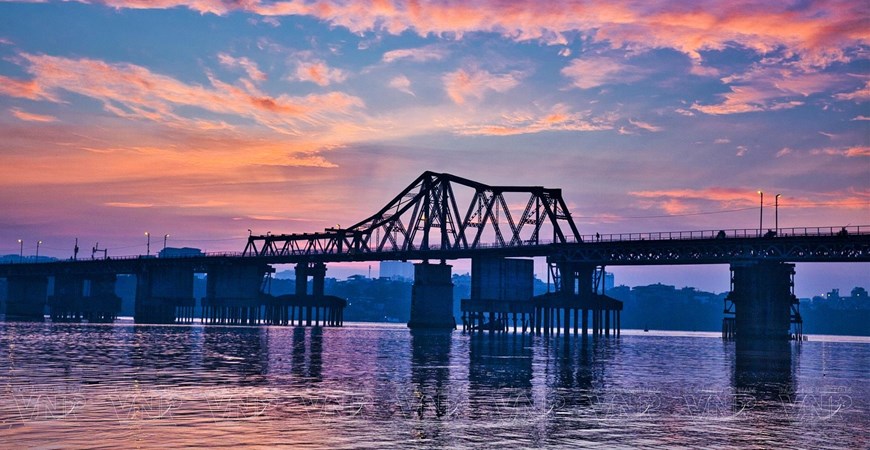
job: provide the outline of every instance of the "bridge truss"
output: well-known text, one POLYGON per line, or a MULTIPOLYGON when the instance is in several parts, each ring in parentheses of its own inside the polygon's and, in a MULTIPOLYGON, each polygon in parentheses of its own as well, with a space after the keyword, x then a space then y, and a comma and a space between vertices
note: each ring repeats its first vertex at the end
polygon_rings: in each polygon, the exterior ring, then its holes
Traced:
POLYGON ((353 254, 447 250, 474 250, 484 248, 509 248, 582 242, 580 235, 559 189, 521 186, 491 186, 445 173, 437 173, 426 171, 375 214, 348 228, 330 228, 318 233, 251 235, 242 255, 247 256, 293 256, 335 254, 353 254))

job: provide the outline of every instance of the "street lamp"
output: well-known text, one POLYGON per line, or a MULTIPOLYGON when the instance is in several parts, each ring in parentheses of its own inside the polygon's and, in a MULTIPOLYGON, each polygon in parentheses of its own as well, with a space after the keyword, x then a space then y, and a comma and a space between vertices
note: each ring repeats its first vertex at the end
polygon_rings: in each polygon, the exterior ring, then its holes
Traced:
POLYGON ((783 195, 781 194, 776 194, 775 199, 775 226, 777 235, 779 235, 778 218, 778 199, 783 195))
POLYGON ((23 260, 23 241, 22 239, 18 239, 18 242, 20 246, 19 262, 22 262, 23 260))
POLYGON ((36 257, 35 255, 36 262, 38 262, 39 254, 39 248, 42 243, 41 239, 37 241, 36 252, 36 257))
POLYGON ((164 240, 163 249, 165 251, 167 243, 167 240, 169 236, 169 234, 165 234, 164 236, 164 240))
POLYGON ((150 233, 146 231, 144 234, 145 234, 147 240, 146 245, 146 256, 150 256, 150 233))
POLYGON ((759 191, 757 191, 760 196, 760 211, 759 226, 759 230, 758 234, 759 238, 762 234, 763 228, 763 193, 760 189, 759 191))

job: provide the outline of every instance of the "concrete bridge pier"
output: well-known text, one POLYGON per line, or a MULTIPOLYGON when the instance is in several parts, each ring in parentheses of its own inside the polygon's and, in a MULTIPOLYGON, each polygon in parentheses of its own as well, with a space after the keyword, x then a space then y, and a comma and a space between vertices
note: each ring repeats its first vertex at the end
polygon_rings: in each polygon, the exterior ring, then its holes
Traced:
POLYGON ((244 325, 255 325, 260 324, 264 300, 261 290, 266 272, 275 271, 268 265, 261 263, 238 262, 232 263, 214 264, 208 268, 207 289, 206 296, 203 300, 203 322, 215 324, 244 325))
POLYGON ((121 298, 115 294, 115 287, 116 275, 112 273, 100 274, 59 274, 54 277, 54 293, 48 299, 51 318, 53 322, 79 322, 86 320, 91 323, 110 323, 116 319, 121 307, 121 298))
POLYGON ((463 331, 476 331, 505 332, 509 331, 512 323, 514 334, 521 327, 524 331, 534 323, 535 311, 532 301, 534 277, 532 259, 524 259, 480 257, 472 259, 471 284, 471 295, 469 299, 463 299, 461 305, 463 331))
POLYGON ((412 288, 411 313, 408 327, 412 329, 455 329, 456 324, 453 315, 453 285, 451 277, 452 266, 445 264, 431 264, 426 262, 414 264, 415 279, 412 288))
POLYGON ((11 276, 7 277, 6 321, 34 321, 39 322, 44 321, 44 312, 47 296, 48 278, 43 275, 23 275, 19 276, 11 276))
POLYGON ((193 296, 193 270, 190 266, 167 263, 166 265, 155 265, 144 268, 137 274, 137 284, 134 317, 135 323, 165 324, 192 322, 195 303, 193 296))
POLYGON ((52 322, 80 322, 83 317, 83 301, 85 280, 84 276, 77 274, 59 274, 54 277, 54 291, 53 295, 48 297, 48 302, 50 314, 52 322))
POLYGON ((740 340, 787 340, 792 336, 790 330, 793 323, 797 325, 796 339, 800 339, 800 326, 802 322, 797 306, 799 302, 793 293, 794 264, 762 261, 731 263, 731 280, 732 288, 726 300, 733 303, 733 319, 726 316, 723 329, 728 328, 732 336, 740 340))

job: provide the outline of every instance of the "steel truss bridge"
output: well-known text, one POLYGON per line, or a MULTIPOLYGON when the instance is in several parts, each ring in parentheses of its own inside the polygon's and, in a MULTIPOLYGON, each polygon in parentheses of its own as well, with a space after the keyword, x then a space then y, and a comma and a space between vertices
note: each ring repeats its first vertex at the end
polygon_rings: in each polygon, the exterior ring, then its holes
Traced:
POLYGON ((598 265, 645 265, 726 264, 743 260, 765 260, 775 262, 870 262, 870 226, 798 228, 780 228, 776 236, 765 235, 758 229, 742 229, 591 235, 580 235, 560 190, 535 186, 492 186, 444 173, 424 172, 375 214, 347 228, 336 227, 313 233, 251 235, 243 252, 214 253, 201 256, 161 258, 134 256, 88 260, 0 264, 0 276, 57 272, 61 270, 126 273, 135 272, 144 267, 175 263, 197 267, 247 261, 268 264, 281 264, 400 260, 449 260, 482 257, 549 257, 555 262, 566 261, 598 265))
POLYGON ((748 259, 760 259, 783 262, 845 262, 870 261, 870 226, 779 229, 775 236, 761 233, 760 229, 744 229, 593 235, 581 235, 561 194, 561 190, 536 186, 492 186, 444 173, 425 172, 375 214, 348 228, 330 228, 318 233, 251 235, 241 256, 257 258, 272 263, 370 261, 393 260, 446 260, 485 256, 502 257, 524 257, 545 256, 598 265, 652 265, 728 263, 748 259))

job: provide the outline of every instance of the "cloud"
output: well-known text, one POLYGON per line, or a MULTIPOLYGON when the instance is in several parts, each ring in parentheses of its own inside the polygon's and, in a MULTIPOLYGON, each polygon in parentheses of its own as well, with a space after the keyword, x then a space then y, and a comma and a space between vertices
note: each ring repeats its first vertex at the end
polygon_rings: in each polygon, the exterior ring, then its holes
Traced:
POLYGON ((839 148, 830 148, 814 149, 810 151, 810 155, 840 156, 849 158, 858 157, 870 157, 870 146, 853 146, 855 147, 839 148))
POLYGON ((38 122, 56 122, 57 118, 53 116, 47 115, 42 115, 33 113, 29 113, 16 108, 9 110, 15 117, 23 121, 38 122))
POLYGON ((386 63, 391 63, 398 60, 405 59, 416 62, 421 62, 442 60, 448 53, 442 48, 434 46, 424 46, 426 47, 407 49, 401 49, 393 50, 383 53, 382 61, 386 63))
POLYGON ((218 56, 219 62, 223 65, 233 68, 242 68, 253 81, 265 81, 267 77, 259 68, 256 63, 245 57, 236 58, 224 53, 220 53, 218 56))
POLYGON ((30 80, 0 79, 0 95, 59 102, 61 93, 65 91, 96 99, 102 103, 105 110, 120 117, 157 122, 165 125, 184 128, 216 129, 227 128, 225 122, 191 116, 188 111, 185 118, 176 113, 178 108, 191 107, 207 113, 249 118, 278 132, 293 134, 333 125, 336 118, 364 105, 360 98, 337 92, 299 97, 283 95, 273 97, 261 91, 251 83, 243 79, 239 85, 226 84, 209 74, 210 86, 188 84, 137 65, 121 63, 112 64, 92 59, 77 59, 21 53, 21 58, 27 63, 25 70, 33 76, 30 80))
POLYGON ((842 93, 834 95, 835 98, 842 100, 852 100, 858 102, 864 102, 870 100, 870 81, 867 81, 864 86, 860 88, 855 91, 847 93, 842 93))
POLYGON ((853 121, 870 121, 870 117, 862 115, 858 115, 860 116, 857 116, 852 119, 849 120, 853 121))
POLYGON ((726 144, 731 142, 730 139, 724 138, 719 138, 714 141, 714 144, 726 144))
POLYGON ((384 32, 396 35, 409 32, 424 36, 450 36, 459 38, 468 33, 483 32, 496 33, 517 41, 534 40, 549 44, 566 44, 565 33, 579 31, 594 42, 605 43, 611 47, 639 49, 672 48, 700 61, 702 51, 744 48, 763 54, 781 52, 796 59, 804 66, 824 67, 836 62, 846 62, 859 58, 861 47, 866 45, 866 10, 862 2, 835 0, 820 2, 760 2, 753 0, 737 0, 726 2, 705 1, 700 4, 662 0, 589 1, 573 0, 542 2, 535 0, 518 0, 507 3, 499 0, 480 0, 473 2, 409 2, 397 0, 382 0, 374 2, 349 2, 337 0, 292 1, 254 0, 230 2, 223 0, 78 0, 87 3, 97 2, 115 8, 157 9, 183 7, 202 13, 225 15, 233 11, 242 11, 267 17, 302 15, 312 17, 357 33, 384 32))
POLYGON ((390 80, 388 85, 393 88, 413 96, 414 92, 410 89, 411 83, 409 79, 404 75, 398 75, 390 80))
POLYGON ((664 129, 661 127, 652 125, 648 123, 637 120, 629 119, 629 123, 630 123, 638 128, 651 132, 659 132, 664 129))
POLYGON ((347 73, 339 69, 329 67, 325 62, 318 60, 312 60, 308 61, 302 61, 297 64, 295 73, 289 77, 293 80, 312 82, 324 87, 334 83, 342 83, 347 77, 347 73))
POLYGON ((792 149, 788 147, 783 147, 783 148, 779 150, 776 154, 777 158, 785 156, 793 153, 792 149))
POLYGON ((570 79, 573 86, 583 89, 588 89, 608 84, 613 84, 622 83, 636 79, 636 74, 629 74, 629 68, 622 63, 612 58, 599 56, 584 58, 577 58, 571 61, 569 65, 562 69, 561 72, 564 76, 570 79))
POLYGON ((502 116, 498 122, 478 125, 464 125, 457 128, 454 132, 461 135, 478 135, 507 136, 557 131, 597 131, 614 129, 613 123, 617 118, 613 115, 606 115, 602 117, 593 117, 590 111, 580 112, 572 112, 569 106, 562 104, 557 104, 550 110, 542 114, 519 113, 502 116))
MULTIPOLYGON (((726 209, 752 207, 758 207, 759 197, 756 191, 738 188, 720 187, 710 187, 699 189, 680 189, 635 191, 628 194, 641 200, 642 206, 649 208, 659 208, 670 214, 683 214, 711 208, 711 203, 719 208, 726 209)), ((865 208, 870 198, 870 192, 850 190, 845 191, 819 192, 802 196, 796 193, 782 192, 788 200, 789 208, 821 208, 860 209, 865 208)))
POLYGON ((749 151, 747 147, 740 145, 742 146, 737 146, 736 149, 737 149, 736 156, 740 157, 745 156, 748 152, 749 151))
POLYGON ((517 72, 513 72, 505 74, 499 75, 488 72, 484 70, 470 68, 472 69, 461 69, 444 75, 442 79, 448 95, 456 104, 464 104, 467 98, 471 97, 482 99, 487 91, 504 92, 512 89, 518 85, 520 80, 521 75, 517 72))
POLYGON ((124 202, 107 202, 103 204, 108 207, 125 208, 151 208, 155 205, 152 203, 146 203, 124 202))
POLYGON ((690 108, 711 115, 721 115, 789 109, 805 104, 802 99, 831 89, 841 84, 845 78, 837 74, 809 72, 792 65, 757 64, 745 73, 725 77, 720 80, 729 86, 729 92, 717 95, 724 100, 719 103, 706 105, 695 103, 690 108))

